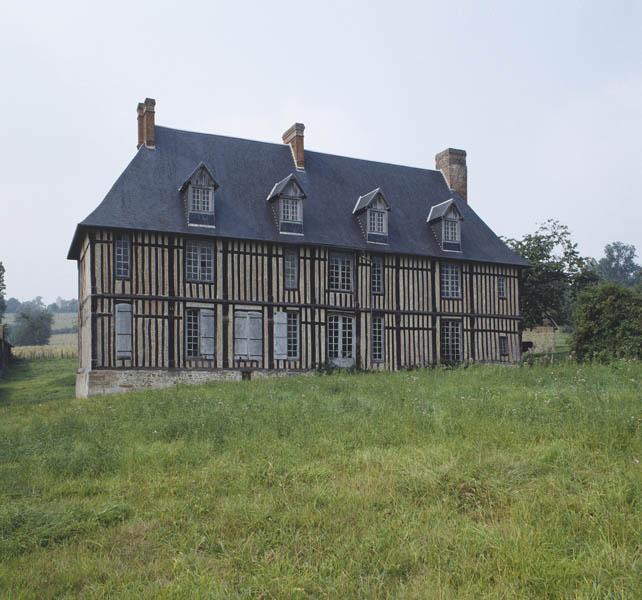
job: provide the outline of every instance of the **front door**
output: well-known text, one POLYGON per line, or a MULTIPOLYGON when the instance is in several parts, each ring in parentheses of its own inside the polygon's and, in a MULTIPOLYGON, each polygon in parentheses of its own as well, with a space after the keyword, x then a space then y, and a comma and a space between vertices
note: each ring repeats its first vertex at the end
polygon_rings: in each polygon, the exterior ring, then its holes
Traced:
POLYGON ((338 367, 347 368, 354 366, 355 362, 354 337, 355 321, 354 317, 347 315, 332 314, 328 316, 327 340, 328 348, 328 361, 338 367))

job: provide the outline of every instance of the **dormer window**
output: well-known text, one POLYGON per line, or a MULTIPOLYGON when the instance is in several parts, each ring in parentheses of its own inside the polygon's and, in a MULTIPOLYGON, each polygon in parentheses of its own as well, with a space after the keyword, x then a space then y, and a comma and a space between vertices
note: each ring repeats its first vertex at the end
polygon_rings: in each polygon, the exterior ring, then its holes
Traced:
POLYGON ((187 216, 187 224, 190 226, 215 228, 215 191, 218 186, 213 176, 211 171, 204 163, 200 163, 190 176, 183 184, 179 190, 185 198, 185 208, 187 216))
POLYGON ((461 223, 463 219, 462 215, 453 198, 439 204, 432 206, 429 216, 427 220, 433 231, 442 250, 454 252, 461 252, 461 223))
POLYGON ((353 210, 353 214, 357 217, 360 227, 366 238, 367 242, 384 244, 388 244, 388 214, 390 207, 380 188, 376 188, 364 196, 360 196, 353 210))
POLYGON ((279 230, 280 234, 303 235, 304 231, 303 226, 303 202, 306 197, 297 179, 294 174, 290 174, 284 179, 275 184, 266 200, 271 204, 273 214, 279 230))

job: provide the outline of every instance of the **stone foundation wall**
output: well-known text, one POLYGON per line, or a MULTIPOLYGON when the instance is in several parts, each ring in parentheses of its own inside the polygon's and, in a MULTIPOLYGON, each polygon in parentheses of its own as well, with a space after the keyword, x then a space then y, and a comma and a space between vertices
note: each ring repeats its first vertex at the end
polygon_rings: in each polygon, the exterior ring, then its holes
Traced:
POLYGON ((525 329, 522 334, 522 341, 524 342, 528 341, 533 342, 533 348, 532 352, 537 353, 549 353, 555 351, 556 341, 556 328, 549 326, 540 326, 530 329, 525 329))
POLYGON ((131 370, 127 369, 117 370, 88 370, 78 369, 76 380, 76 397, 80 398, 124 392, 166 388, 180 384, 192 385, 197 384, 202 384, 214 381, 236 381, 276 376, 288 376, 305 374, 310 372, 279 370, 264 370, 244 371, 236 369, 224 370, 213 370, 149 369, 131 370))

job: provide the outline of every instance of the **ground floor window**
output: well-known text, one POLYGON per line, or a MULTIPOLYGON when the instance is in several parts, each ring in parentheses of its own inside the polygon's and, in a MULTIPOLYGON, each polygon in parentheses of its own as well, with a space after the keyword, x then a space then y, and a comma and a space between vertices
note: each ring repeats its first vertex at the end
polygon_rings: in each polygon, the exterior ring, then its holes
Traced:
POLYGON ((115 306, 115 316, 116 358, 120 360, 132 360, 132 305, 129 303, 117 303, 115 306))
POLYGON ((187 308, 186 313, 185 324, 185 332, 186 354, 187 358, 196 358, 213 359, 215 352, 215 319, 214 310, 210 309, 187 308))
POLYGON ((374 315, 372 318, 372 358, 373 362, 380 362, 384 361, 384 317, 381 315, 374 315))
POLYGON ((329 360, 338 366, 352 366, 354 363, 354 317, 346 315, 331 315, 328 317, 327 332, 328 354, 329 360))
POLYGON ((287 314, 287 355, 288 359, 297 359, 299 355, 299 314, 293 311, 289 311, 287 314))
POLYGON ((500 357, 504 357, 509 355, 508 338, 506 335, 501 335, 499 338, 499 345, 500 357))
POLYGON ((461 361, 461 321, 453 319, 441 319, 441 359, 443 363, 455 363, 461 361))
POLYGON ((261 312, 255 311, 236 311, 234 317, 234 353, 236 358, 247 360, 261 360, 263 355, 263 322, 261 312))

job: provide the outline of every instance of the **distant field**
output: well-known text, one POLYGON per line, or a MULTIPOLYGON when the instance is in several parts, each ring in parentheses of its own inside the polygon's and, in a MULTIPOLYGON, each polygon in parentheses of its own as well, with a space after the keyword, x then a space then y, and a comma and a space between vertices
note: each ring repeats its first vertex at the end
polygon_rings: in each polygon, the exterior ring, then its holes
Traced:
MULTIPOLYGON (((14 347, 13 354, 20 358, 37 358, 41 359, 54 358, 67 358, 77 355, 77 333, 56 333, 56 331, 72 328, 77 326, 77 313, 55 313, 51 337, 47 346, 30 346, 14 347)), ((11 325, 15 320, 15 314, 11 313, 4 316, 3 322, 11 325)))
POLYGON ((0 597, 28 599, 173 598, 354 599, 642 599, 642 364, 579 365, 567 360, 547 366, 480 366, 393 373, 296 377, 168 389, 85 400, 73 400, 75 360, 19 361, 0 385, 0 597))
MULTIPOLYGON (((65 329, 76 326, 77 322, 77 313, 55 313, 54 315, 53 330, 65 329)), ((3 322, 10 325, 15 321, 15 313, 4 313, 3 322)))

